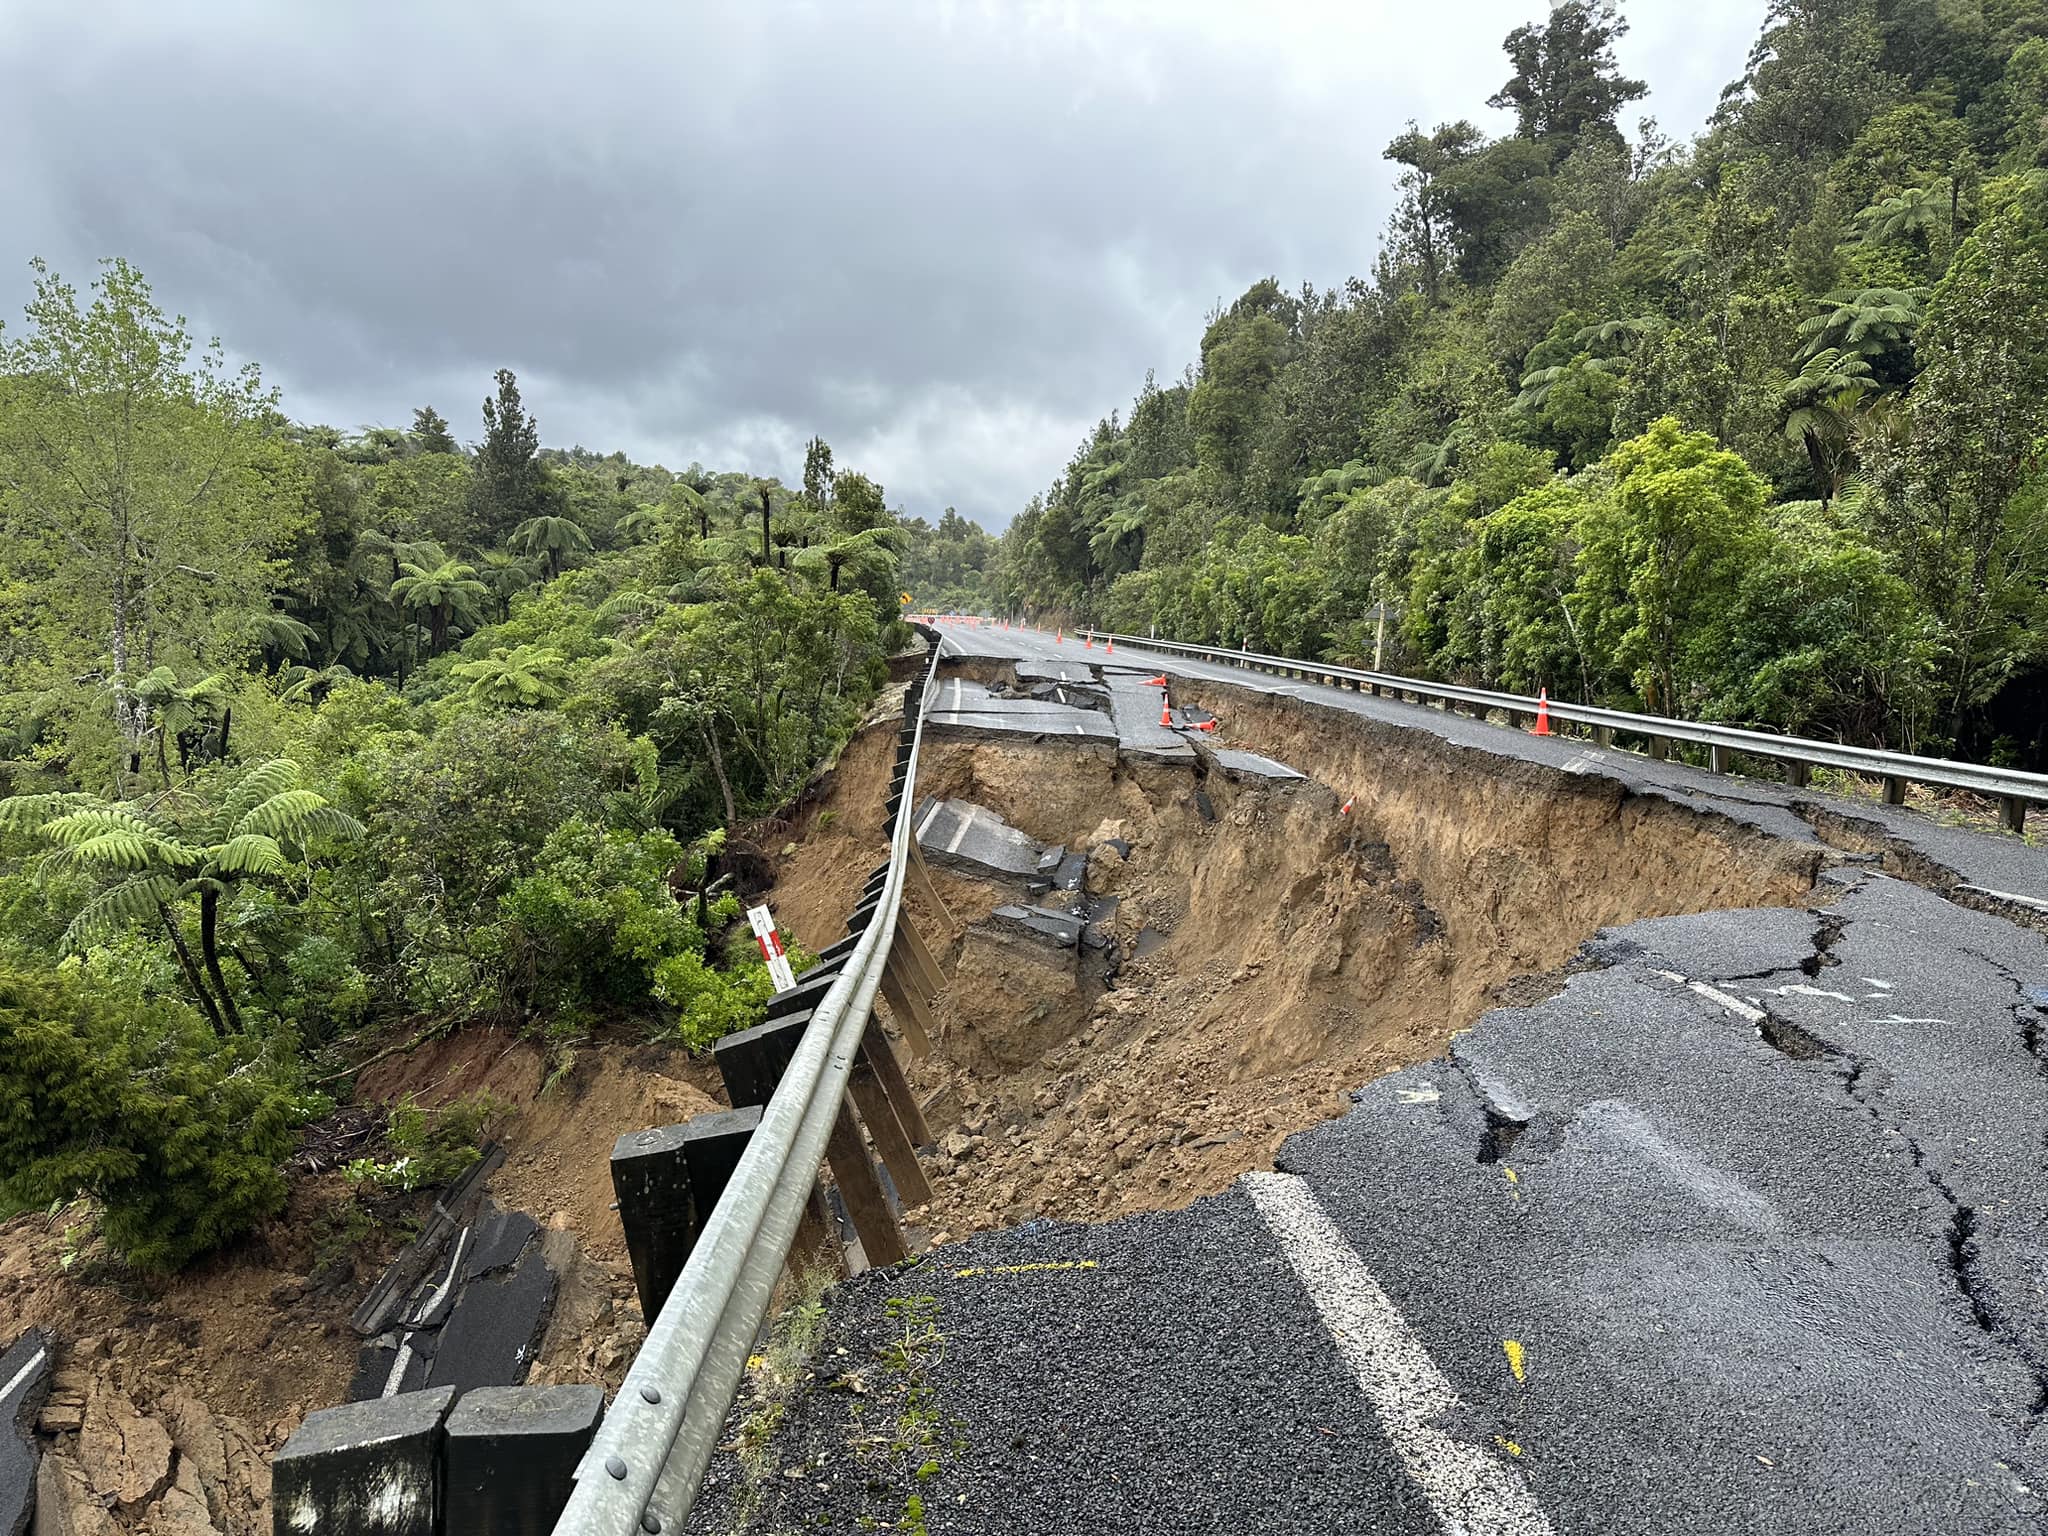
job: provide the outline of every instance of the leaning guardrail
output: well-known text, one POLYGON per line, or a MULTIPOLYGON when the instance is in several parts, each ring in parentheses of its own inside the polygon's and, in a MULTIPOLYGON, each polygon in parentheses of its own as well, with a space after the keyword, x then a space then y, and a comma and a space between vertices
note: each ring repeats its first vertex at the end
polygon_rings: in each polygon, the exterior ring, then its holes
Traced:
POLYGON ((554 1529, 558 1536, 657 1536, 680 1526, 696 1498, 835 1131, 873 1007, 897 944, 898 912, 911 866, 917 759, 924 719, 935 690, 939 637, 924 629, 931 650, 920 679, 907 691, 898 782, 891 795, 892 829, 889 861, 860 929, 829 988, 811 1009, 808 1025, 782 1073, 613 1402, 577 1470, 574 1488, 554 1529))
MULTIPOLYGON (((1905 784, 1915 783, 1970 792, 1997 799, 2006 828, 2022 833, 2028 805, 2048 805, 2048 775, 1812 740, 1704 722, 1695 722, 1547 700, 1549 720, 1587 726, 1604 745, 1621 733, 1645 739, 1651 758, 1665 758, 1673 741, 1706 747, 1713 772, 1729 771, 1734 754, 1785 764, 1795 784, 1804 784, 1814 767, 1843 771, 1882 780, 1887 804, 1903 803, 1905 784)), ((1539 708, 1538 698, 1226 648, 1186 644, 1150 637, 1095 631, 1092 638, 1110 640, 1119 646, 1347 685, 1363 691, 1533 717, 1539 708)))

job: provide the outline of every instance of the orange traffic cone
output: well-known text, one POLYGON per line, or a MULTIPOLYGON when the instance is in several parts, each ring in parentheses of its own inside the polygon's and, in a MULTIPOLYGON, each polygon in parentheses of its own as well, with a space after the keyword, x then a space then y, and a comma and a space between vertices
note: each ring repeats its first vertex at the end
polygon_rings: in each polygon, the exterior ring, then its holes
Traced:
POLYGON ((1549 722, 1547 688, 1539 691, 1539 706, 1535 722, 1531 733, 1538 736, 1548 736, 1552 734, 1549 722))
POLYGON ((1063 627, 1056 629, 1055 644, 1063 644, 1063 627))
POLYGON ((1106 648, 1107 654, 1114 654, 1113 638, 1106 642, 1106 648))
POLYGON ((1092 630, 1086 636, 1084 642, 1084 649, 1092 650, 1092 630))
POLYGON ((1163 688, 1167 687, 1167 679, 1163 673, 1147 681, 1146 686, 1154 686, 1163 688))
POLYGON ((1340 808, 1338 815, 1349 815, 1353 808, 1355 801, 1355 797, 1351 797, 1346 799, 1340 808))
POLYGON ((1167 696, 1162 695, 1162 710, 1160 725, 1164 728, 1173 729, 1170 705, 1167 696))

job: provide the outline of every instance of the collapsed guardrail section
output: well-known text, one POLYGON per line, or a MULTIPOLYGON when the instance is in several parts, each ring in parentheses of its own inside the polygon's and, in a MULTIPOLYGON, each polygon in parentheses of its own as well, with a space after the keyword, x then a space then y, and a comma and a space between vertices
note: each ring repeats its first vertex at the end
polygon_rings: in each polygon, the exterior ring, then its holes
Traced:
POLYGON ((314 1412, 273 1459, 273 1529, 281 1536, 320 1532, 442 1536, 555 1529, 559 1536, 655 1536, 678 1527, 694 1505, 782 1271, 793 1262, 892 1264, 908 1255, 896 1210, 930 1199, 915 1148, 932 1140, 889 1036, 873 1013, 878 994, 906 1048, 924 1055, 944 979, 936 959, 900 906, 913 885, 943 922, 947 917, 912 835, 917 760, 941 651, 937 631, 919 624, 929 653, 906 693, 887 810, 891 848, 847 919, 847 934, 768 1004, 766 1023, 720 1041, 714 1052, 734 1108, 619 1137, 611 1155, 614 1183, 648 1335, 608 1409, 600 1386, 435 1387, 314 1412), (838 1243, 818 1182, 827 1165, 857 1242, 857 1261, 838 1243))

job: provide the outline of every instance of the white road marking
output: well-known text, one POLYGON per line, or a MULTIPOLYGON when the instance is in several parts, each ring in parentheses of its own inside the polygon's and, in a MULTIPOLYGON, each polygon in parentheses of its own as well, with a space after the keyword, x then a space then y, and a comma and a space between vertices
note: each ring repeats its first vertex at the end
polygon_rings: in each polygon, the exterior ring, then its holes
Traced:
POLYGON ((1690 980, 1678 973, 1660 970, 1656 974, 1670 981, 1684 985, 1697 994, 1713 1002, 1752 1025, 1761 1025, 1768 1017, 1764 1012, 1703 982, 1690 980))
POLYGON ((962 694, 962 680, 957 677, 952 680, 953 694, 952 710, 957 713, 960 709, 962 694))
POLYGON ((1241 1180, 1374 1408, 1383 1429, 1447 1536, 1551 1536, 1553 1529, 1518 1471, 1486 1450, 1449 1434, 1440 1426, 1458 1421, 1464 1404, 1355 1251, 1339 1233, 1303 1179, 1279 1173, 1247 1173, 1241 1180))
POLYGON ((1398 1100, 1405 1104, 1435 1103, 1440 1101, 1440 1092, 1433 1084, 1426 1084, 1419 1088, 1404 1088, 1396 1090, 1398 1100))
MULTIPOLYGON (((416 1314, 424 1319, 430 1317, 454 1286, 473 1229, 465 1227, 458 1236, 447 1273, 441 1284, 432 1292, 416 1314)), ((408 1331, 403 1337, 380 1397, 390 1398, 398 1393, 413 1353, 411 1342, 414 1332, 408 1331)))
POLYGON ((1845 1002, 1852 1002, 1856 1000, 1844 993, 1817 988, 1806 984, 1791 984, 1772 989, 1778 995, 1801 995, 1825 998, 1845 1002))
POLYGON ((46 1351, 39 1348, 4 1387, 0 1387, 0 1404, 4 1404, 42 1365, 46 1357, 46 1351))
POLYGON ((921 841, 935 819, 945 807, 946 801, 935 801, 916 830, 916 837, 921 841))
POLYGON ((946 852, 951 854, 957 851, 977 817, 979 807, 970 806, 966 814, 961 820, 959 828, 949 843, 946 852))
POLYGON ((1077 724, 1073 727, 1075 734, 1086 735, 1085 729, 1083 726, 1077 724))

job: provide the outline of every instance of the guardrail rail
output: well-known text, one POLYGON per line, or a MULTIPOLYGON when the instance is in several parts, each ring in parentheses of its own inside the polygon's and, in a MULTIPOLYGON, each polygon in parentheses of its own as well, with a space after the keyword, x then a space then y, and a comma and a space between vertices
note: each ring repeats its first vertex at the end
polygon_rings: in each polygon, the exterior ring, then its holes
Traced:
POLYGON ((805 1031, 594 1438, 577 1471, 574 1489, 554 1529, 557 1536, 655 1536, 677 1528, 693 1507, 823 1162, 897 937, 899 906, 913 872, 915 781, 924 720, 934 695, 941 640, 934 629, 918 626, 930 647, 920 678, 907 689, 898 778, 892 790, 890 859, 863 926, 828 991, 816 1003, 805 1031))
MULTIPOLYGON (((1603 747, 1622 734, 1644 739, 1651 759, 1664 760, 1675 741, 1707 748, 1709 770, 1727 773, 1736 754, 1783 764, 1793 785, 1803 787, 1816 767, 1882 780, 1886 804, 1903 804, 1905 785, 1915 783, 1970 792, 1997 800, 2005 827, 2023 833, 2028 806, 2048 806, 2048 775, 1768 733, 1744 728, 1615 710, 1545 699, 1550 721, 1586 726, 1603 747)), ((1125 647, 1275 673, 1386 695, 1534 718, 1540 704, 1534 697, 1227 648, 1196 645, 1105 631, 1080 632, 1125 647)))

